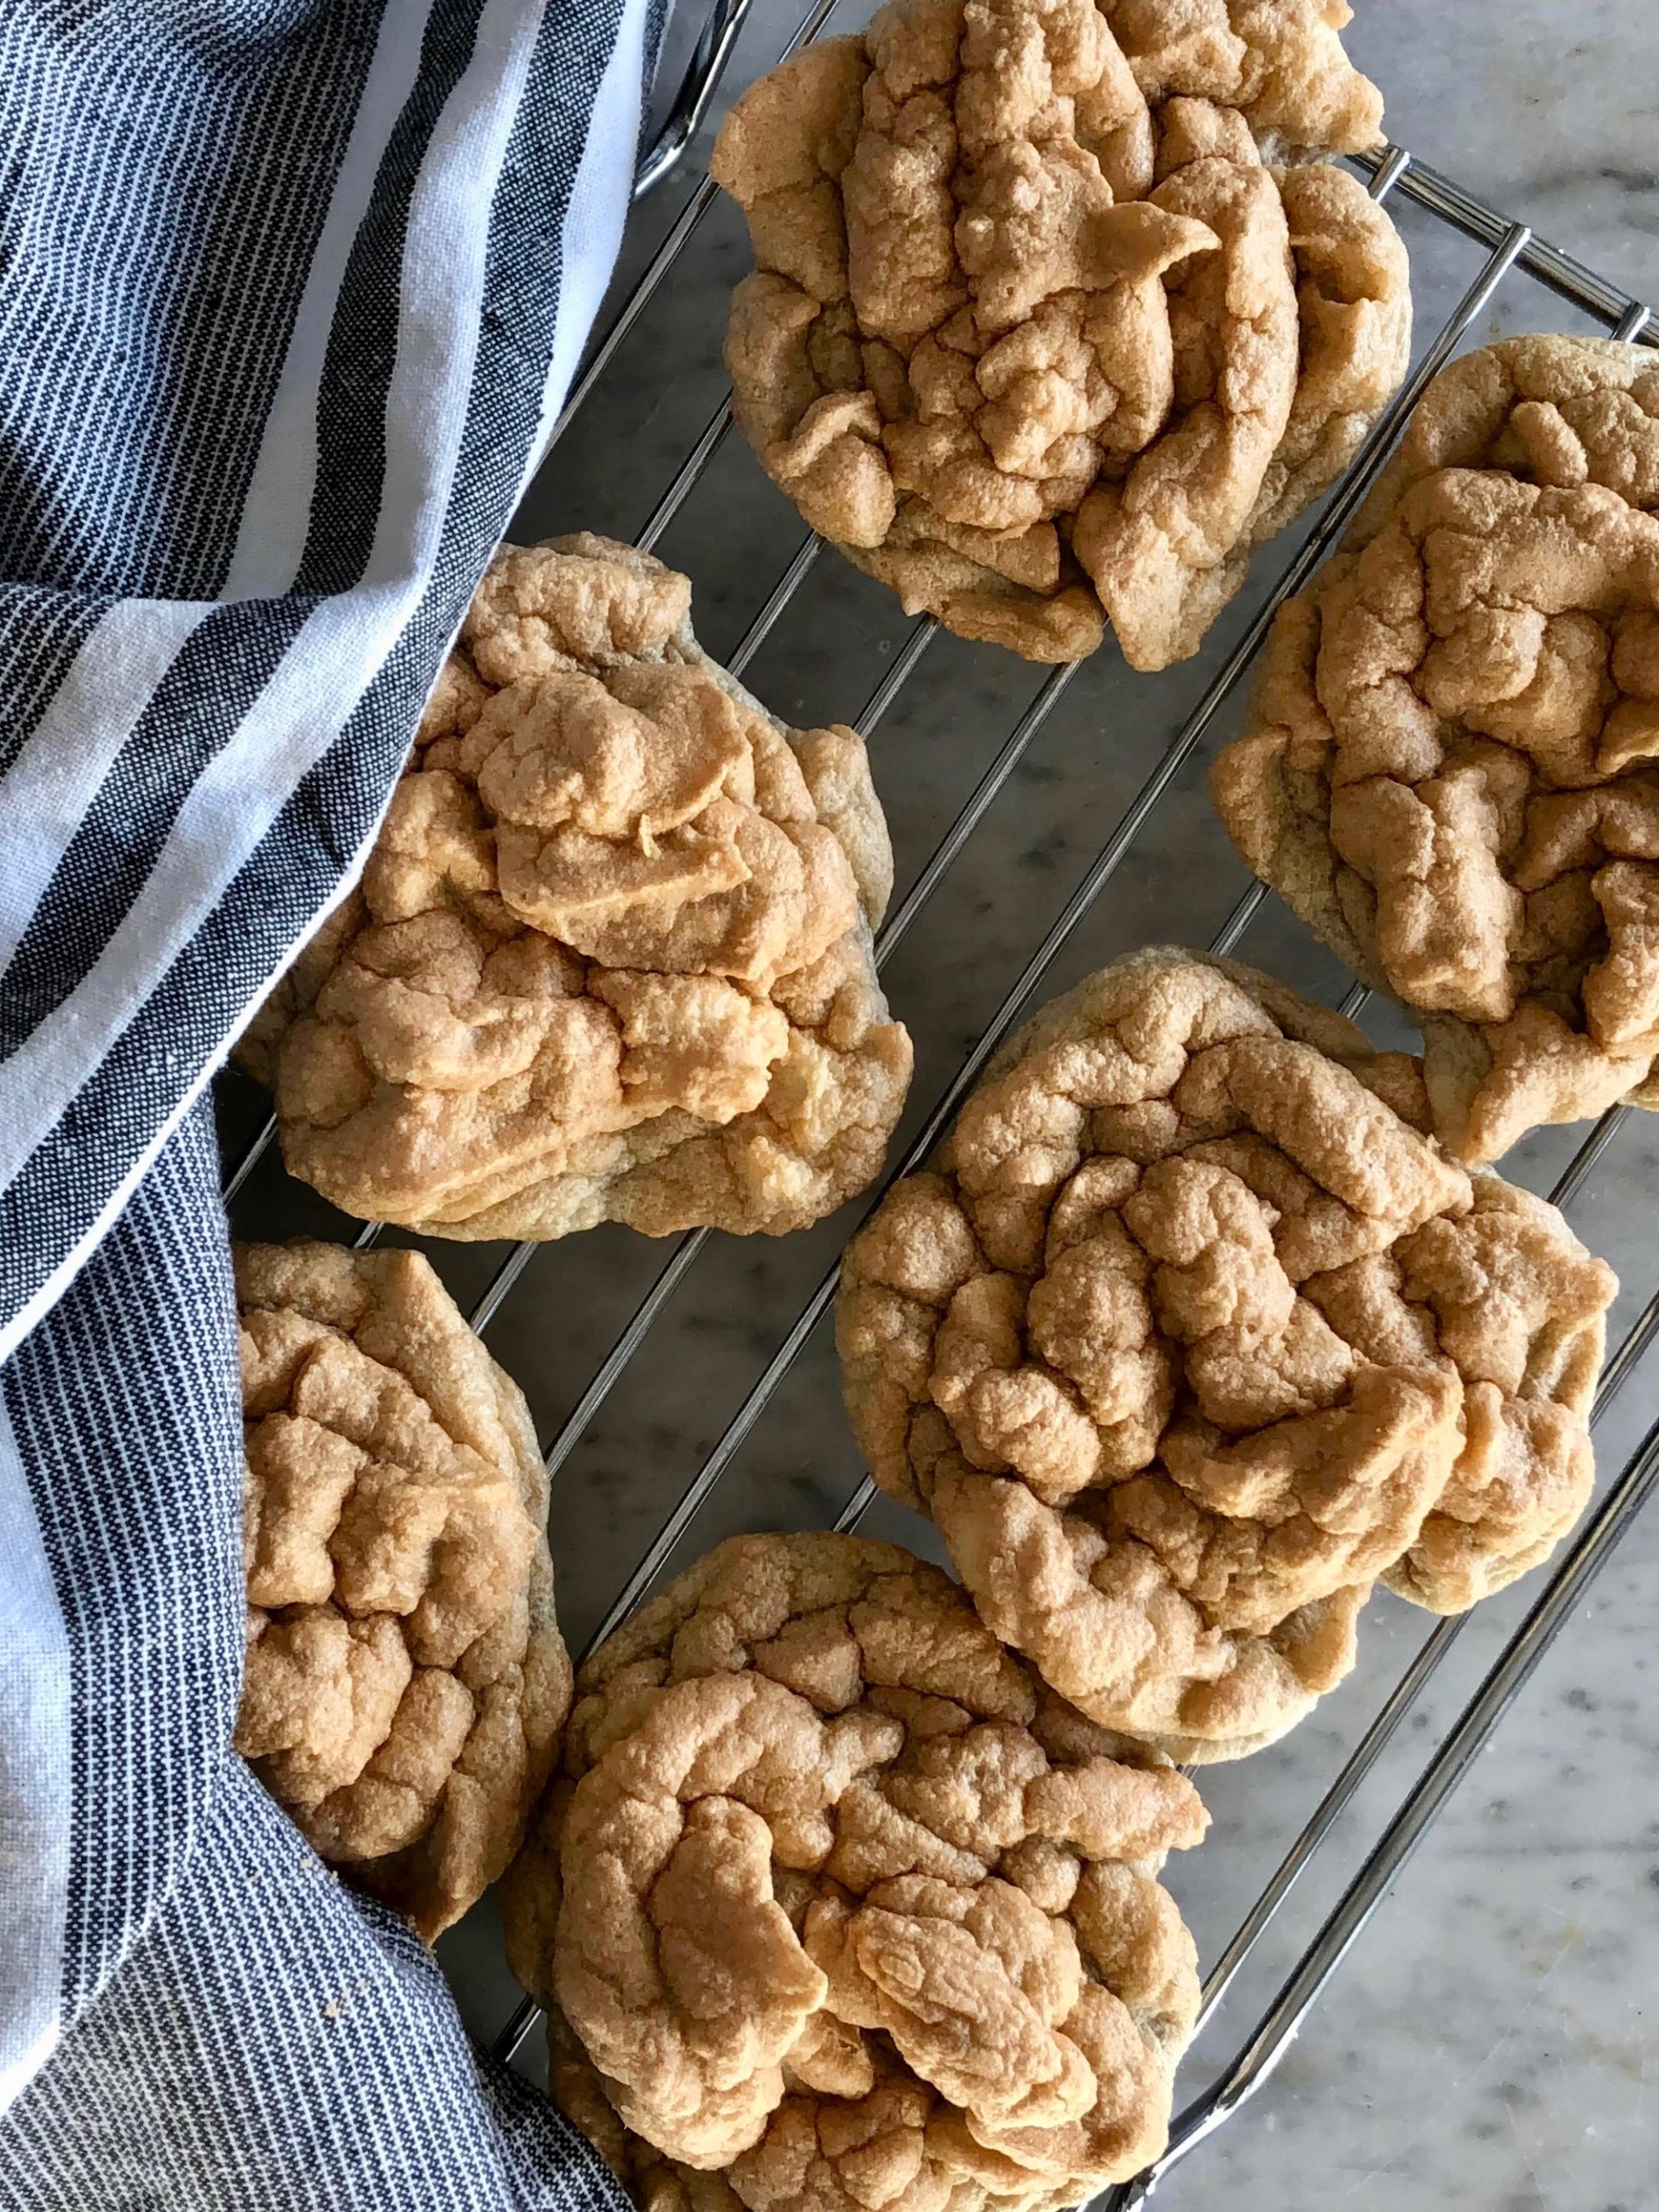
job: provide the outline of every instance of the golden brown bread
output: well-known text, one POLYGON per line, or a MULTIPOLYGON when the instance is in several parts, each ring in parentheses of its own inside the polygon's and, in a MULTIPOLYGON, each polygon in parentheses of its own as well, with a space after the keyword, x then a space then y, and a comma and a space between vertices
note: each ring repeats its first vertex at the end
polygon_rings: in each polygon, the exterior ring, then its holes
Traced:
POLYGON ((1474 1163, 1499 1158, 1533 1126, 1595 1115, 1620 1097, 1659 1105, 1659 359, 1647 349, 1600 340, 1538 336, 1508 341, 1459 360, 1437 378, 1343 550, 1276 621, 1245 731, 1213 769, 1215 802, 1245 859, 1364 980, 1421 1014, 1433 1126, 1450 1149, 1474 1163))
POLYGON ((931 1514, 984 1618, 1083 1711, 1190 1761, 1239 1756, 1281 1733, 1350 1669, 1357 1608, 1377 1580, 1435 1611, 1458 1611, 1541 1560, 1584 1506, 1593 1474, 1586 1420, 1615 1281, 1546 1203, 1446 1160, 1427 1137, 1421 1068, 1405 1055, 1376 1053, 1354 1025, 1234 963, 1156 949, 1123 959, 1045 1008, 992 1062, 931 1172, 899 1182, 847 1251, 836 1321, 848 1410, 869 1467, 884 1491, 931 1514))
POLYGON ((849 728, 788 731, 698 649, 689 626, 690 582, 649 556, 588 534, 499 552, 474 599, 360 887, 304 950, 244 1040, 243 1058, 274 1085, 286 1165, 346 1211, 454 1238, 551 1237, 612 1219, 659 1236, 696 1224, 775 1234, 817 1220, 873 1178, 908 1088, 911 1046, 875 982, 871 932, 891 889, 891 855, 861 742, 849 728))
POLYGON ((429 1942, 466 1911, 511 1859, 553 1764, 570 1697, 571 1671, 554 1611, 552 1569, 544 1535, 548 1483, 523 1395, 487 1355, 421 1255, 391 1249, 359 1252, 304 1239, 284 1246, 247 1244, 235 1249, 248 1477, 245 1529, 250 1638, 236 1745, 315 1848, 356 1885, 408 1916, 429 1942))
POLYGON ((563 1768, 503 1892, 511 1960, 527 1987, 555 2005, 552 2080, 562 2100, 646 2205, 826 2212, 901 2202, 911 2212, 1052 2212, 1139 2168, 1165 2139, 1173 2069, 1198 2002, 1192 1942, 1155 1875, 1166 1851, 1198 1842, 1206 1817, 1188 1781, 1070 1709, 982 1624, 961 1589, 899 1548, 843 1535, 738 1538, 707 1556, 617 1634, 582 1670, 563 1768))
POLYGON ((1073 661, 1095 649, 1109 616, 1130 664, 1151 670, 1188 654, 1241 582, 1253 546, 1285 524, 1338 474, 1404 372, 1411 320, 1406 254, 1387 216, 1350 175, 1330 167, 1269 167, 1378 143, 1379 96, 1346 61, 1338 34, 1351 11, 1333 0, 894 0, 859 35, 810 45, 744 93, 721 130, 711 171, 746 212, 758 270, 735 290, 726 346, 738 421, 764 466, 813 526, 917 611, 1041 661, 1073 661))

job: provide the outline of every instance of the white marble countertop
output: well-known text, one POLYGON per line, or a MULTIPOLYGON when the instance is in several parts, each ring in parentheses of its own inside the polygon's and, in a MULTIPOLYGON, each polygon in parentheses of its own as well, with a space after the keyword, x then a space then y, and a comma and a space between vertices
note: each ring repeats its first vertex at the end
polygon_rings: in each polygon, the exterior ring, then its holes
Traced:
MULTIPOLYGON (((1659 2198, 1659 1682, 1653 1623, 1659 1594, 1659 1509, 1631 1535, 1344 1964, 1272 2082, 1158 2190, 1160 2212, 1400 2212, 1427 2204, 1500 2212, 1651 2212, 1659 2198)), ((1384 88, 1395 139, 1630 289, 1659 302, 1659 0, 1360 0, 1350 50, 1384 88)), ((1236 608, 1203 659, 1152 680, 1128 674, 1109 646, 1071 686, 888 971, 889 994, 918 1039, 912 1132, 1108 836, 1242 625, 1236 608)), ((781 1243, 715 1240, 558 1480, 553 1521, 563 1611, 575 1643, 590 1630, 840 1247, 849 1220, 781 1243)), ((724 295, 747 262, 739 224, 720 207, 531 493, 515 536, 588 526, 632 537, 719 401, 724 295)), ((1170 1872, 1207 1961, 1214 1959, 1430 1624, 1385 1597, 1367 1611, 1359 1672, 1285 1744, 1201 1778, 1216 1820, 1211 1842, 1170 1872)), ((921 865, 1036 687, 1023 664, 942 639, 872 743, 904 885, 921 865)), ((1484 1608, 1189 2062, 1181 2090, 1191 2094, 1236 2050, 1538 1583, 1484 1608)), ((490 1333, 550 1438, 668 1254, 606 1230, 539 1253, 490 1333)), ((1182 777, 1052 972, 1054 989, 1136 943, 1210 938, 1244 884, 1202 796, 1201 768, 1182 777)), ((687 1555, 740 1528, 827 1526, 859 1478, 822 1328, 689 1534, 687 1555)), ((880 591, 827 555, 755 661, 748 680, 797 722, 855 716, 909 626, 880 591)), ((800 524, 732 438, 660 548, 692 574, 704 642, 729 651, 800 543, 800 524)), ((1577 1198, 1574 1226, 1625 1275, 1616 1336, 1658 1286, 1659 1117, 1635 1115, 1577 1198)), ((512 2004, 486 1906, 442 1947, 470 2018, 487 2036, 512 2004)), ((1482 257, 1407 211, 1423 334, 1458 296, 1482 257)), ((1347 982, 1271 904, 1242 953, 1335 999, 1347 982)), ((1604 1470, 1617 1469, 1659 1407, 1659 1352, 1625 1389, 1599 1437, 1604 1470)), ((1539 286, 1517 279, 1474 332, 1589 326, 1539 286)), ((735 86, 774 57, 804 0, 758 0, 733 73, 735 86)), ((251 1228, 326 1226, 271 1179, 250 1186, 251 1228)), ((638 270, 687 188, 678 182, 639 212, 623 270, 638 270)), ((489 1276, 493 1248, 429 1248, 463 1300, 489 1276)), ((1547 1188, 1573 1143, 1555 1131, 1510 1162, 1520 1179, 1547 1188)), ((916 1544, 926 1532, 893 1508, 870 1525, 916 1544)))

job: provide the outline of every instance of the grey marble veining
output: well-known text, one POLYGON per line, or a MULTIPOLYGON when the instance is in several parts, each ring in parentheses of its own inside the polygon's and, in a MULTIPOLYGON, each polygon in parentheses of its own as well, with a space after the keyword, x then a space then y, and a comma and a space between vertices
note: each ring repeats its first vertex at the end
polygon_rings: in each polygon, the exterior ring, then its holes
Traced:
POLYGON ((1612 279, 1649 301, 1659 286, 1659 12, 1645 0, 1360 0, 1346 41, 1354 58, 1382 86, 1388 99, 1386 126, 1394 138, 1612 279))
MULTIPOLYGON (((1653 1621, 1659 1593, 1659 1518, 1650 1512, 1624 1547, 1344 1966, 1271 2083, 1159 2190, 1166 2212, 1396 2212, 1431 2205, 1503 2212, 1649 2212, 1659 2202, 1659 1715, 1653 1621)), ((1630 290, 1659 299, 1659 6, 1652 0, 1360 0, 1350 50, 1384 86, 1395 137, 1630 290)), ((1200 660, 1151 679, 1127 672, 1109 645, 1073 682, 887 972, 888 992, 918 1040, 907 1142, 1170 741, 1257 601, 1231 609, 1200 660)), ((650 1341, 559 1477, 554 1520, 563 1608, 574 1643, 589 1632, 837 1254, 852 1213, 786 1241, 712 1239, 650 1341)), ((720 206, 531 492, 515 535, 588 526, 632 537, 722 395, 718 359, 726 290, 747 264, 739 223, 720 206)), ((1201 1778, 1216 1821, 1210 1843, 1170 1870, 1207 1962, 1218 1953, 1431 1623, 1386 1596, 1367 1612, 1358 1673, 1285 1744, 1201 1778)), ((913 878, 1037 689, 1040 675, 1001 653, 940 639, 872 741, 903 887, 913 878)), ((1536 1580, 1483 1609, 1189 2061, 1182 2091, 1195 2094, 1243 2038, 1536 1588, 1536 1580)), ((663 1264, 669 1249, 606 1230, 538 1253, 490 1332, 550 1439, 663 1264)), ((1203 796, 1203 760, 1181 776, 1052 969, 1046 992, 1139 943, 1209 938, 1245 885, 1203 796)), ((860 1478, 821 1327, 689 1531, 684 1556, 741 1528, 825 1526, 860 1478)), ((748 672, 762 696, 798 722, 855 716, 909 630, 894 601, 826 554, 748 672)), ((693 575, 699 631, 715 652, 732 648, 802 540, 799 521, 730 438, 659 549, 693 575)), ((1624 1275, 1615 1339, 1659 1284, 1659 1117, 1633 1116, 1574 1201, 1574 1224, 1624 1275)), ((512 2005, 487 1904, 442 1947, 468 2018, 487 2036, 512 2005)), ((1480 265, 1481 251, 1403 208, 1424 341, 1480 265)), ((1240 950, 1332 1001, 1348 980, 1271 901, 1240 950)), ((271 1168, 251 1182, 239 1222, 252 1231, 347 1226, 271 1168)), ((1472 333, 1591 327, 1529 279, 1514 279, 1472 333)), ((1631 1381, 1602 1428, 1603 1467, 1617 1468, 1659 1409, 1659 1354, 1631 1381)), ((798 0, 757 0, 731 87, 767 66, 798 15, 798 0)), ((1522 1149, 1509 1171, 1547 1189, 1584 1132, 1549 1131, 1522 1149)), ((500 1248, 429 1248, 463 1304, 487 1282, 500 1248)), ((687 188, 679 182, 638 216, 618 283, 643 265, 687 188)), ((919 1524, 882 1504, 868 1526, 925 1545, 919 1524)), ((1284 546, 1258 563, 1252 594, 1264 590, 1284 546)))

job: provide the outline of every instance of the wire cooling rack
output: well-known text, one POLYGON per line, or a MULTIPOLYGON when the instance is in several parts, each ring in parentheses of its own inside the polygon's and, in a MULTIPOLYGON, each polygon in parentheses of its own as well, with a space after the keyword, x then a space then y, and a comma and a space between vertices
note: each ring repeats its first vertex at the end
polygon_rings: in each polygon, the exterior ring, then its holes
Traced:
MULTIPOLYGON (((931 1150, 973 1082, 1132 855, 1250 669, 1277 608, 1307 580, 1349 521, 1428 381, 1469 340, 1506 285, 1529 276, 1594 327, 1623 338, 1656 342, 1648 307, 1395 145, 1358 162, 1374 198, 1420 210, 1434 231, 1484 251, 1484 261, 1420 353, 1406 385, 1091 859, 1082 877, 879 1185, 858 1203, 860 1214, 931 1150)), ((1266 2083, 1363 1929, 1659 1481, 1659 1421, 1601 1488, 1592 1510, 1271 1999, 1196 2100, 1178 2113, 1163 2157, 1096 2201, 1097 2212, 1127 2212, 1266 2083)), ((1468 1617, 1439 1622, 1390 1688, 1208 1973, 1198 2028, 1203 2032, 1465 1631, 1468 1617)), ((817 1284, 667 1513, 588 1643, 590 1650, 639 1604, 675 1554, 825 1319, 836 1287, 833 1268, 817 1284)), ((1001 803, 1018 804, 1016 774, 1065 692, 1091 679, 1087 664, 1046 673, 879 933, 876 957, 884 968, 1001 803)), ((545 1456, 555 1484, 711 1241, 699 1230, 683 1237, 551 1434, 545 1456)), ((717 195, 706 177, 692 189, 594 347, 550 438, 550 450, 590 399, 658 294, 683 264, 717 195)), ((716 0, 639 173, 637 197, 677 166, 703 118, 751 0, 716 0)), ((635 536, 644 549, 658 545, 709 473, 732 427, 728 396, 694 439, 635 536)), ((873 738, 906 689, 924 683, 938 626, 924 618, 896 645, 855 725, 873 738)), ((794 602, 824 549, 810 536, 785 566, 725 661, 741 674, 794 602)), ((1599 1424, 1659 1332, 1659 1258, 1645 1302, 1611 1354, 1595 1404, 1599 1424)), ((1625 1108, 1604 1115, 1554 1179, 1550 1196, 1569 1208, 1624 1124, 1625 1108)), ((523 1243, 505 1252, 469 1315, 480 1332, 498 1325, 537 1247, 523 1243)), ((1214 950, 1230 951, 1272 900, 1252 884, 1211 938, 1214 950)), ((226 1179, 226 1203, 238 1200, 275 1134, 268 1118, 226 1179)), ((511 2058, 537 2017, 526 2001, 502 2024, 493 2047, 511 2058)), ((855 1528, 874 1501, 868 1478, 848 1497, 836 1525, 855 1528)), ((835 0, 816 0, 785 51, 817 35, 835 0)), ((559 1528, 581 1516, 583 1497, 555 1488, 559 1528)), ((281 1194, 263 1209, 260 1233, 285 1220, 281 1194)), ((1357 986, 1341 1002, 1351 1015, 1364 1013, 1369 995, 1357 986)), ((290 1185, 286 1225, 297 1227, 298 1186, 290 1185)), ((663 348, 658 371, 665 386, 677 372, 663 348)), ((365 1246, 380 1233, 372 1223, 356 1238, 365 1246)))

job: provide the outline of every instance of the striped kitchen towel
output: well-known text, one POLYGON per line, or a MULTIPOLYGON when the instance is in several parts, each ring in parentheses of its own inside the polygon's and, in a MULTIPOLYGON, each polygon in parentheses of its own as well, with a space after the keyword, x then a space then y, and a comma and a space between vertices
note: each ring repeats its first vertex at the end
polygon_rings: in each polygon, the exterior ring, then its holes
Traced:
POLYGON ((658 9, 649 0, 10 0, 0 24, 0 2207, 33 2212, 392 2212, 618 2203, 616 2189, 544 2102, 472 2048, 433 1963, 398 1922, 351 1896, 323 1869, 228 1750, 241 1658, 240 1427, 228 1262, 205 1084, 249 1013, 360 864, 430 681, 563 399, 612 264, 626 211, 658 9))

